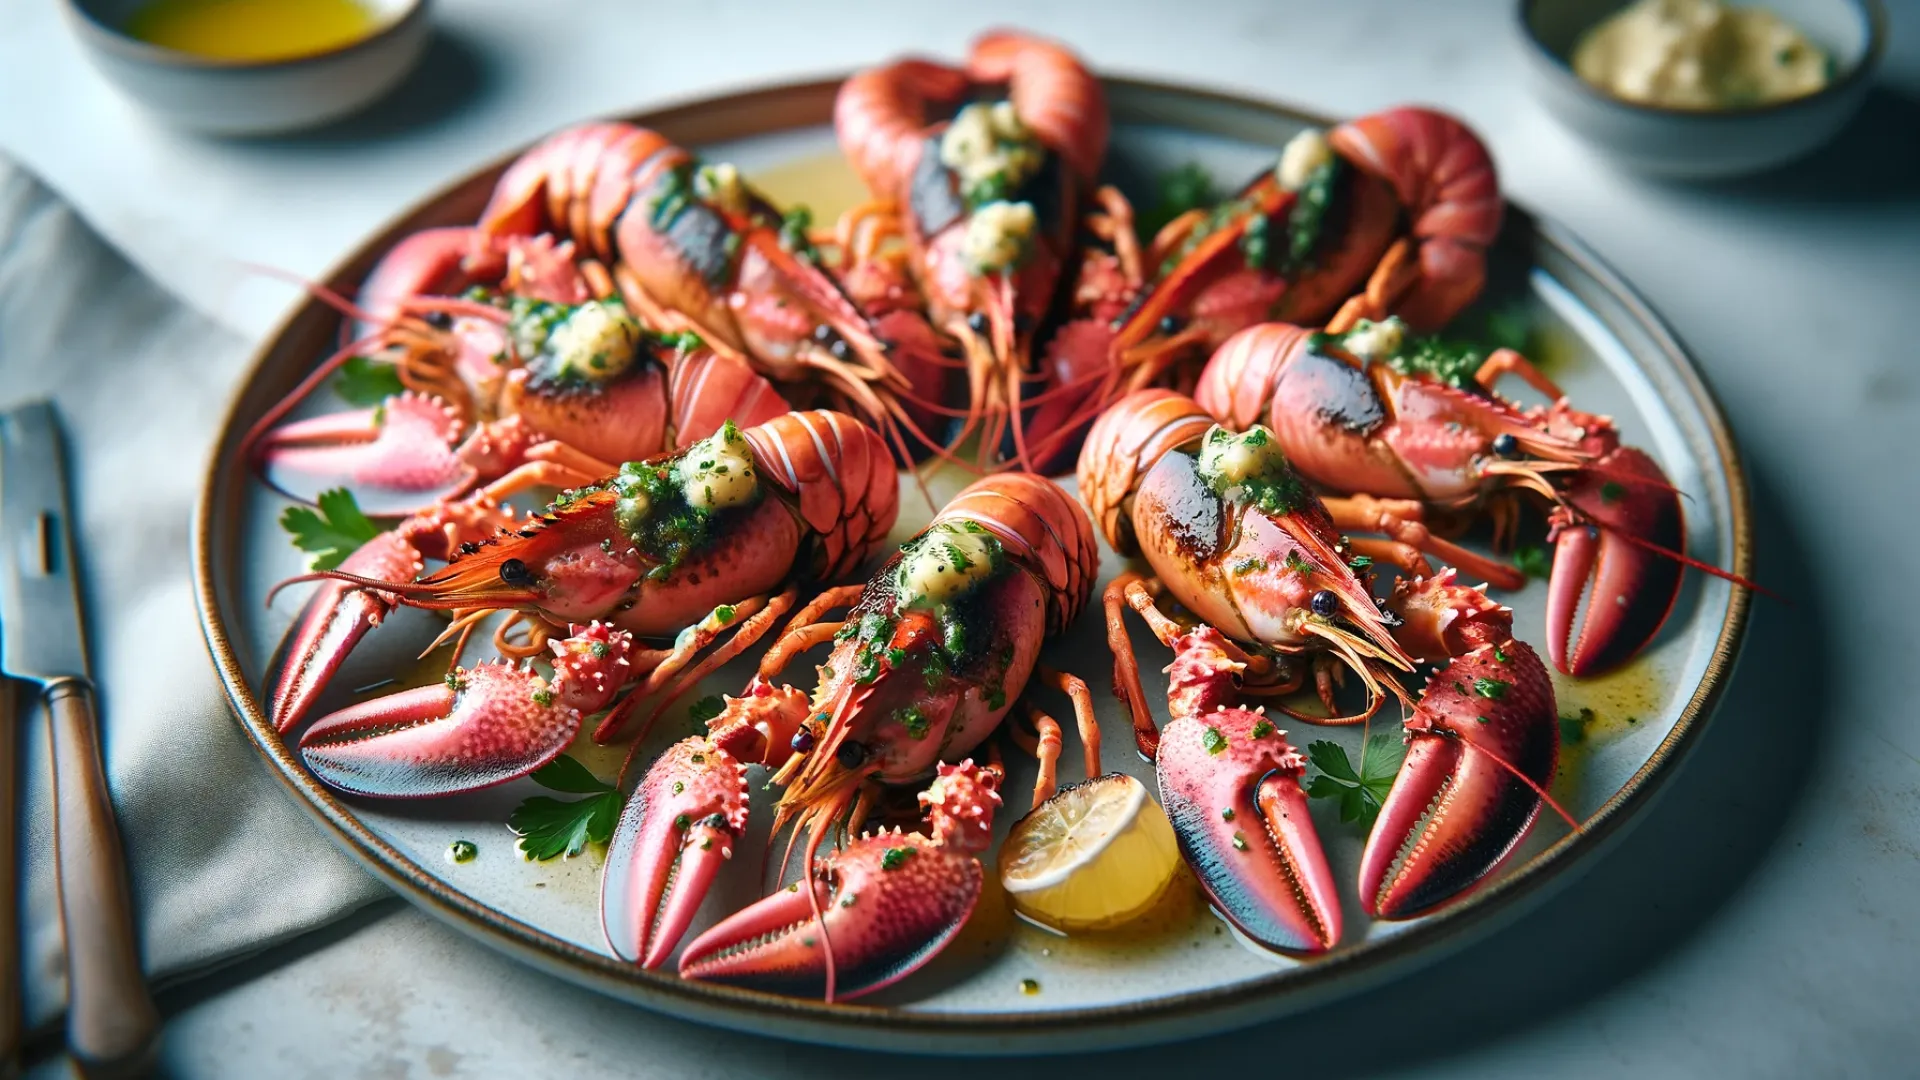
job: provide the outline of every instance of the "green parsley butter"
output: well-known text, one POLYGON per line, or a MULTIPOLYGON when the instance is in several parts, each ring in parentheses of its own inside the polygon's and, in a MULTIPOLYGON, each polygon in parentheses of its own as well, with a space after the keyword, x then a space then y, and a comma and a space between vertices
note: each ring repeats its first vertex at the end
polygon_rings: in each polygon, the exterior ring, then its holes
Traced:
POLYGON ((1396 316, 1391 316, 1380 322, 1364 319, 1357 320, 1355 326, 1342 337, 1342 346, 1355 357, 1372 362, 1386 361, 1400 353, 1406 344, 1408 328, 1405 322, 1396 316))
POLYGON ((1283 191, 1298 192, 1306 188, 1317 172, 1333 164, 1333 150, 1321 129, 1309 128, 1295 135, 1283 148, 1276 165, 1276 180, 1283 191))
POLYGON ((546 334, 545 349, 553 359, 553 372, 557 377, 598 381, 613 377, 627 370, 637 355, 642 332, 641 325, 620 302, 594 300, 581 305, 546 334))
POLYGON ((1003 195, 1016 190, 1041 167, 1045 149, 1016 113, 1010 101, 990 105, 978 102, 962 109, 943 134, 939 148, 941 161, 957 175, 962 193, 972 202, 977 200, 969 193, 995 189, 1003 195))
POLYGON ((943 523, 933 526, 904 553, 898 572, 899 590, 911 605, 915 600, 937 605, 952 602, 991 574, 999 554, 998 542, 990 535, 943 523))
POLYGON ((991 274, 1012 268, 1022 260, 1037 228, 1037 214, 1030 203, 991 202, 981 206, 969 217, 963 242, 963 254, 972 270, 979 274, 991 274))
POLYGON ((711 512, 744 504, 752 499, 758 490, 751 447, 733 424, 728 421, 719 431, 688 448, 675 465, 676 476, 682 486, 687 504, 697 510, 711 512))

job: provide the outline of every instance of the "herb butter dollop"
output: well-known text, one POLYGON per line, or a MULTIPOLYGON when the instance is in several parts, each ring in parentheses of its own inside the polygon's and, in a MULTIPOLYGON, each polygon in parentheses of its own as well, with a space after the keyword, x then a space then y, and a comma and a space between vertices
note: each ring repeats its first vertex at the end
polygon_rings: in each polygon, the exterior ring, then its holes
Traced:
POLYGON ((1640 0, 1584 33, 1571 56, 1576 75, 1599 89, 1627 101, 1673 108, 1723 110, 1762 105, 1812 94, 1831 82, 1834 67, 1828 55, 1789 23, 1765 9, 1729 6, 1716 0, 1640 0))
POLYGON ((1333 151, 1325 135, 1320 129, 1310 128, 1298 133, 1284 145, 1276 166, 1276 179, 1281 189, 1290 192, 1300 192, 1311 182, 1317 172, 1333 164, 1333 151))
POLYGON ((758 490, 751 447, 730 420, 711 436, 692 445, 679 460, 676 470, 688 505, 698 510, 710 512, 745 504, 751 500, 758 490))
POLYGON ((941 162, 956 174, 964 198, 970 205, 1005 198, 1038 171, 1044 160, 1044 147, 1019 117, 1009 101, 993 104, 975 103, 960 110, 941 138, 939 149, 941 162))
POLYGON ((962 524, 940 523, 932 526, 904 551, 897 573, 897 584, 903 599, 911 606, 921 602, 933 605, 947 604, 959 598, 992 574, 1002 557, 1002 550, 997 540, 983 529, 962 524))
POLYGON ((580 305, 548 332, 544 346, 552 358, 552 370, 558 377, 598 381, 607 379, 626 371, 634 361, 642 334, 642 326, 618 300, 594 300, 580 305))
POLYGON ((1030 203, 991 202, 979 207, 968 220, 963 241, 963 254, 973 272, 984 275, 1012 269, 1022 261, 1037 229, 1037 214, 1030 203))

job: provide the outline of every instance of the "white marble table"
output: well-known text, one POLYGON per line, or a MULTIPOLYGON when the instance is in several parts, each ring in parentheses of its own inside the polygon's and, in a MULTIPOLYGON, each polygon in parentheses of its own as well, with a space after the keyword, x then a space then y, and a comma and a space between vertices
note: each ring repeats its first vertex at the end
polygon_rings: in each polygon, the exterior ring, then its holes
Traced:
POLYGON ((1789 598, 1757 603, 1746 656, 1722 713, 1693 761, 1641 827, 1574 888, 1486 942, 1393 986, 1276 1025, 1184 1046, 1079 1062, 961 1063, 886 1059, 751 1039, 641 1013, 524 969, 395 903, 168 998, 167 1072, 183 1076, 837 1076, 910 1069, 920 1076, 1043 1075, 1092 1066, 1111 1076, 1286 1068, 1289 1075, 1911 1075, 1920 1069, 1920 727, 1914 722, 1920 580, 1908 556, 1920 521, 1912 461, 1920 426, 1920 374, 1912 328, 1920 294, 1920 2, 1893 3, 1895 35, 1881 87, 1856 124, 1821 156, 1773 177, 1713 187, 1660 186, 1615 173, 1571 141, 1522 92, 1504 2, 1154 5, 1127 2, 697 6, 444 0, 445 35, 426 70, 382 116, 296 140, 206 145, 147 128, 77 61, 49 0, 30 0, 0 28, 0 149, 37 169, 133 257, 233 327, 257 332, 289 298, 241 277, 227 260, 246 257, 313 274, 386 215, 449 175, 564 120, 742 83, 833 70, 912 46, 952 52, 977 28, 1012 20, 1072 39, 1101 67, 1279 97, 1338 114, 1416 98, 1458 110, 1489 138, 1513 196, 1571 225, 1654 301, 1700 358, 1748 454, 1758 516, 1760 576, 1789 598))

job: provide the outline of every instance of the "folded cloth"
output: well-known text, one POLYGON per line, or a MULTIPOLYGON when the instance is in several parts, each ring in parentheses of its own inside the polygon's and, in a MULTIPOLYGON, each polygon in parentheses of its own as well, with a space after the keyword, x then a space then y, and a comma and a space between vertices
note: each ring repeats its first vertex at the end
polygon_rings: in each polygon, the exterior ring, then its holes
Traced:
MULTIPOLYGON (((226 399, 246 354, 245 343, 185 306, 111 250, 61 201, 22 169, 0 159, 0 406, 43 396, 56 400, 66 431, 93 666, 101 703, 107 771, 127 853, 147 973, 166 982, 286 940, 387 893, 339 851, 276 784, 231 718, 199 631, 190 583, 189 535, 192 509, 226 399)), ((23 943, 27 1023, 36 1029, 59 1016, 65 1001, 64 964, 51 845, 50 765, 43 714, 22 710, 24 784, 0 778, 23 799, 23 943)))

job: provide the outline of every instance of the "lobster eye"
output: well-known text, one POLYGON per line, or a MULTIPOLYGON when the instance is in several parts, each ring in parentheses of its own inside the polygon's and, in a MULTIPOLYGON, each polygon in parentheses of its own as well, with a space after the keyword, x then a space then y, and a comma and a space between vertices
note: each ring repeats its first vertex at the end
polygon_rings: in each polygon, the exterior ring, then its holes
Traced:
POLYGON ((1310 599, 1311 608, 1314 614, 1323 617, 1331 617, 1339 611, 1339 605, 1338 598, 1332 590, 1322 589, 1315 592, 1310 599))
POLYGON ((967 324, 972 331, 977 334, 985 334, 989 325, 987 317, 983 312, 974 312, 967 318, 967 324))
POLYGON ((1517 440, 1512 433, 1501 433, 1492 440, 1491 447, 1493 453, 1502 458, 1512 459, 1519 456, 1519 450, 1517 440))
POLYGON ((840 765, 848 769, 855 769, 864 761, 867 755, 867 749, 862 743, 852 740, 847 740, 841 744, 836 753, 836 758, 840 765))
POLYGON ((534 575, 526 563, 518 559, 507 559, 500 565, 499 575, 503 583, 518 587, 531 586, 534 582, 534 575))
POLYGON ((1169 314, 1161 318, 1157 327, 1159 333, 1170 336, 1179 332, 1182 327, 1181 321, 1177 316, 1169 314))
POLYGON ((815 744, 815 737, 811 731, 803 727, 795 732, 790 741, 790 749, 797 753, 804 754, 809 753, 815 744))

